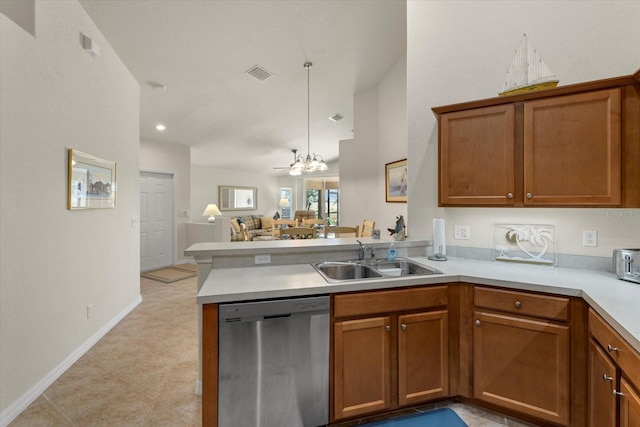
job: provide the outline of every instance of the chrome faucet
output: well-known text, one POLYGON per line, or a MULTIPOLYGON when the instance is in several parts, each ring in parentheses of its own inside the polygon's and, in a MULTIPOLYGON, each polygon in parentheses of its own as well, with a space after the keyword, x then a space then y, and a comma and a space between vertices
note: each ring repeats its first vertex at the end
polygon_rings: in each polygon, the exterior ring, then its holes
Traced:
POLYGON ((359 253, 358 258, 359 260, 363 260, 365 255, 365 248, 361 241, 357 240, 357 241, 359 245, 359 253))
POLYGON ((359 251, 358 260, 362 260, 365 258, 365 254, 367 250, 370 250, 370 259, 373 260, 375 259, 375 249, 373 246, 367 247, 362 244, 363 243, 358 240, 357 241, 359 245, 359 251))

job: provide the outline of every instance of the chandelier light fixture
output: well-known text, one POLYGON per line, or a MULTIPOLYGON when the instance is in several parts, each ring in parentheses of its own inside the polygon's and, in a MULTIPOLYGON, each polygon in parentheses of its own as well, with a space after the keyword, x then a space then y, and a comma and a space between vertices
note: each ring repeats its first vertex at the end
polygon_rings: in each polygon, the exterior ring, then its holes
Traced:
POLYGON ((310 69, 312 66, 312 62, 306 62, 303 67, 307 69, 307 108, 308 112, 307 123, 307 154, 306 158, 301 155, 297 156, 294 162, 290 167, 289 174, 293 176, 301 175, 303 172, 309 174, 318 171, 326 171, 328 168, 321 155, 313 153, 313 157, 310 152, 310 69))

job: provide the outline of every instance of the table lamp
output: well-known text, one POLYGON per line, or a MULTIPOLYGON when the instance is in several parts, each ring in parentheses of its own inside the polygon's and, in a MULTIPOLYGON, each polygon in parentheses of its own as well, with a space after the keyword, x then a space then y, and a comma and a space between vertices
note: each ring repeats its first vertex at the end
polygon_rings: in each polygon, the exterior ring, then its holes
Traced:
POLYGON ((215 215, 221 215, 221 213, 216 204, 208 204, 202 215, 203 216, 209 216, 208 221, 210 223, 215 223, 215 215))

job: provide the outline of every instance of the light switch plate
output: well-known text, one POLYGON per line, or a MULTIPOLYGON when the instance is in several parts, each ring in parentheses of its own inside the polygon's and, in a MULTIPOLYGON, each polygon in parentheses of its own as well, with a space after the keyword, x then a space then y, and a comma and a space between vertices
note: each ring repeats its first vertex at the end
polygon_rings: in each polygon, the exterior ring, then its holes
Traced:
POLYGON ((454 239, 459 240, 469 240, 470 238, 470 227, 468 226, 460 226, 456 225, 455 227, 454 225, 454 239))

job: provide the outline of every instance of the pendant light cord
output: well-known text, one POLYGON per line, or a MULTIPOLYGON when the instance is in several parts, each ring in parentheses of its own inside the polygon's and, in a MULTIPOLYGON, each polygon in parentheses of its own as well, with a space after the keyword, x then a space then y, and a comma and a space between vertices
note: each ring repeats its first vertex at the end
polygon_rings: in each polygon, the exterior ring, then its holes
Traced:
POLYGON ((307 104, 308 104, 308 147, 307 157, 310 157, 310 69, 313 63, 309 62, 305 62, 304 66, 307 70, 308 77, 307 81, 308 91, 307 96, 308 100, 307 104))

